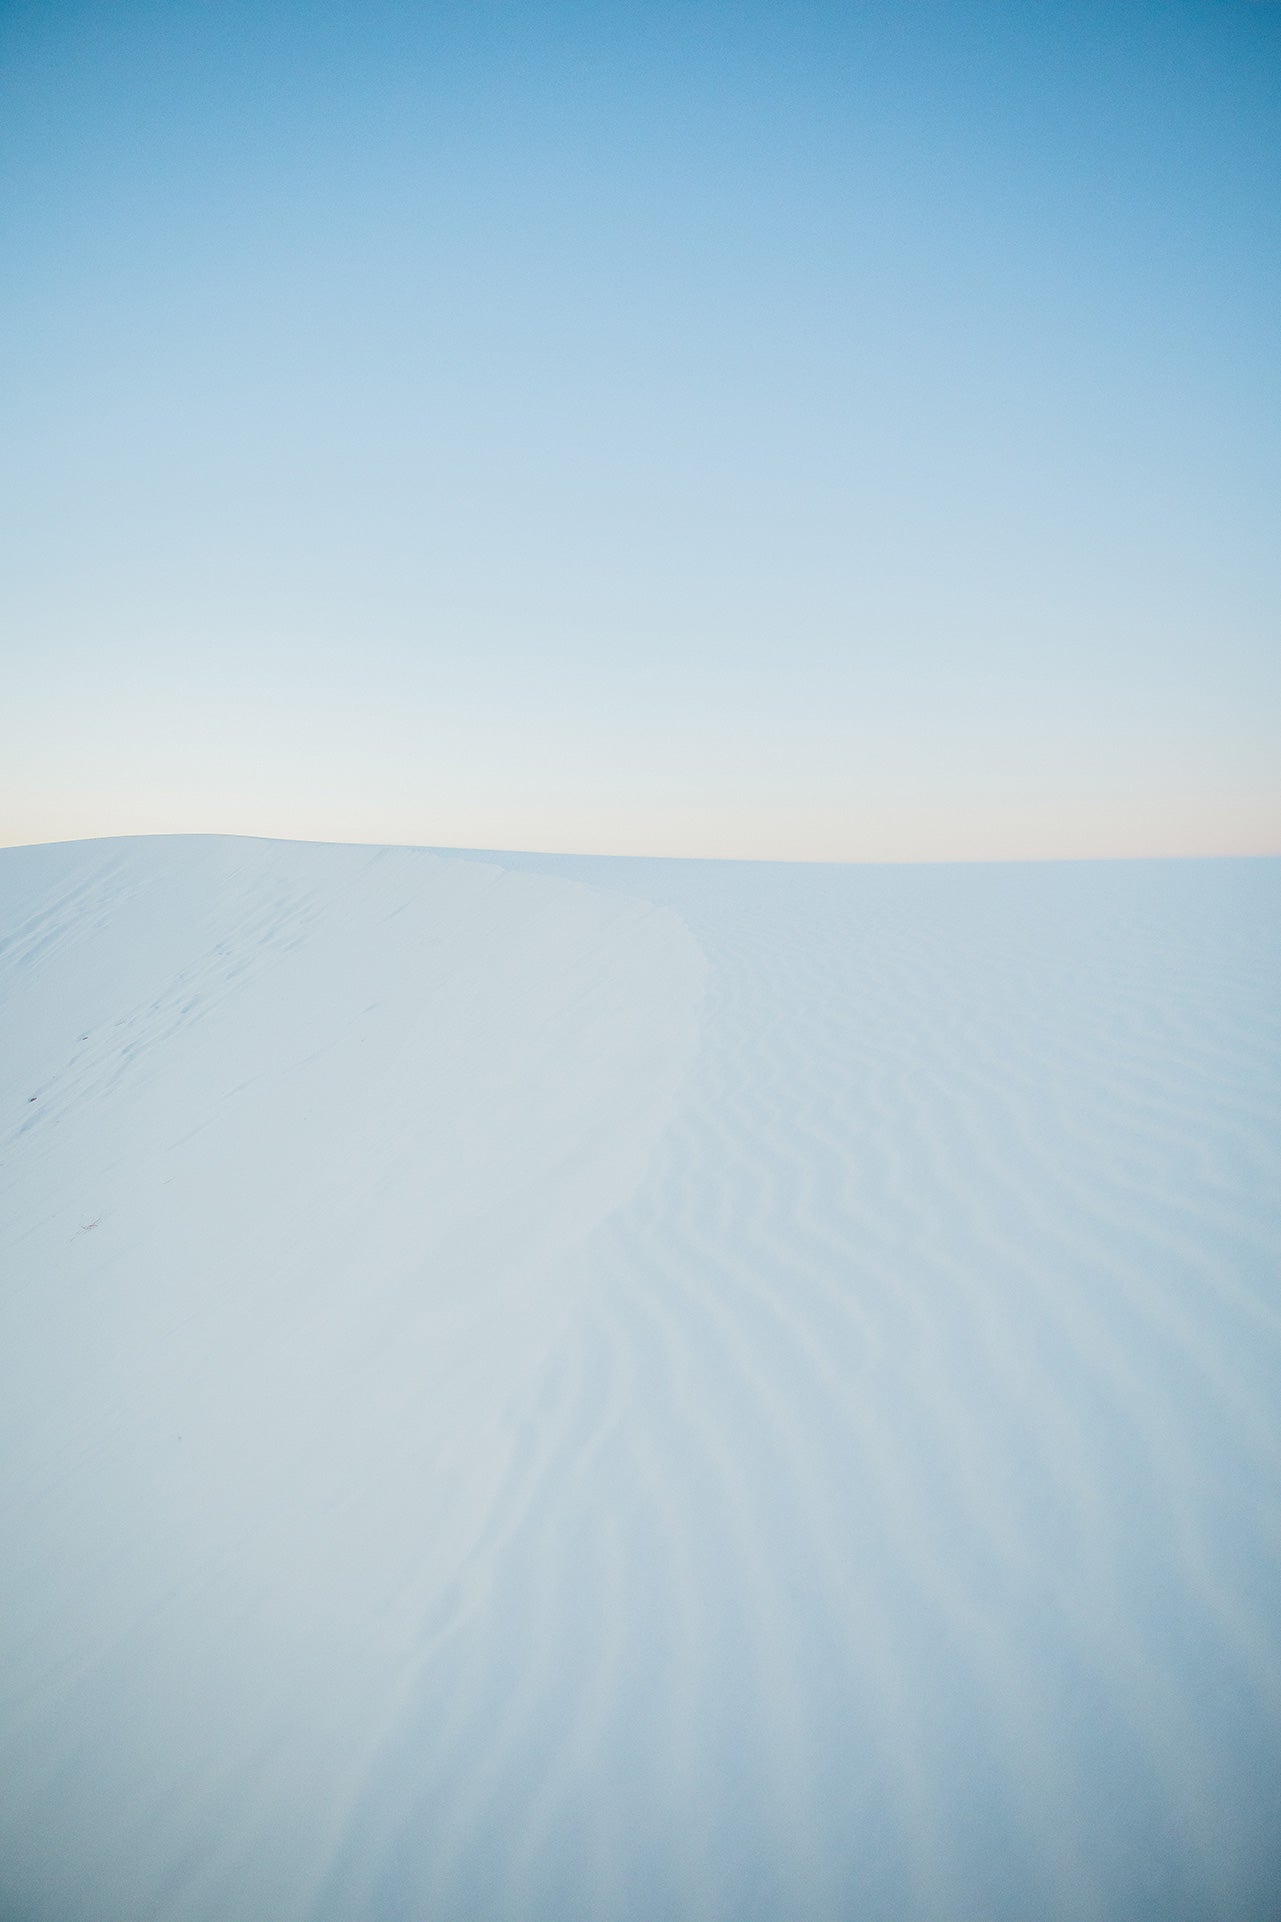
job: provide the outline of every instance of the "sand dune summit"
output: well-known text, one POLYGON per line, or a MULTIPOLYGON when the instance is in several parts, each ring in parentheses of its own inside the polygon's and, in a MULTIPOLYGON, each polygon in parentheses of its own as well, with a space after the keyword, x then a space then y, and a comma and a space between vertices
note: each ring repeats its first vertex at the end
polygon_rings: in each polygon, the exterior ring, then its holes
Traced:
POLYGON ((1281 1892, 1281 862, 882 869, 462 856, 195 838, 0 851, 0 1915, 28 1922, 665 1922, 1016 1922, 1274 1918, 1281 1892))

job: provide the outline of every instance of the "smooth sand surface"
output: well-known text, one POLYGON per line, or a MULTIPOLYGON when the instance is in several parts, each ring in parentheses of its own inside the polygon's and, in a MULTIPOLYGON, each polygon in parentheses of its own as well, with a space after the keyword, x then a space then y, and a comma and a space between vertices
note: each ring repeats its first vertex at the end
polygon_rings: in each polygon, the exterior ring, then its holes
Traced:
POLYGON ((691 1920, 1025 1922, 1026 1917, 1271 1922, 1281 1892, 1281 862, 874 869, 474 856, 179 838, 0 851, 0 1916, 29 1922, 691 1920))

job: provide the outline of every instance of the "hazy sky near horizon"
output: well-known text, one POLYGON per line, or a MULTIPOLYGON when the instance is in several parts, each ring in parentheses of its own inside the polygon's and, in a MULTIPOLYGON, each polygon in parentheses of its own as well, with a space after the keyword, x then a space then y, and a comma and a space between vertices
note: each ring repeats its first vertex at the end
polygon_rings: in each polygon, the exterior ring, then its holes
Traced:
POLYGON ((1281 6, 1256 0, 1108 0, 1108 4, 512 5, 0 3, 0 842, 191 829, 458 845, 860 859, 1281 851, 1281 6))

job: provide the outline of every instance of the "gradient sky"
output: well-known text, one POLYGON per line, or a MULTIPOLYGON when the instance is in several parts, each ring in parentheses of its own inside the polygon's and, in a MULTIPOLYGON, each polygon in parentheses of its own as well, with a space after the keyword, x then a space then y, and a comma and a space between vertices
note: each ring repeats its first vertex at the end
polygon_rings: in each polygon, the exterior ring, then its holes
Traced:
POLYGON ((860 859, 1281 851, 1281 5, 1252 3, 714 5, 94 4, 0 0, 0 842, 183 828, 451 845, 860 859))

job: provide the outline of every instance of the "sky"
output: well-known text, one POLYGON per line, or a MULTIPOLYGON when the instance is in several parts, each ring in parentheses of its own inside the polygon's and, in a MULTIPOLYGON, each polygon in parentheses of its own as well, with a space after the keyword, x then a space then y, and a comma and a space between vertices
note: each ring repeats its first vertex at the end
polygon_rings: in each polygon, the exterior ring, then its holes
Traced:
POLYGON ((924 860, 1281 853, 1281 5, 1262 0, 781 4, 361 4, 0 2, 0 844, 136 832, 211 831, 465 847, 832 860, 924 860))

